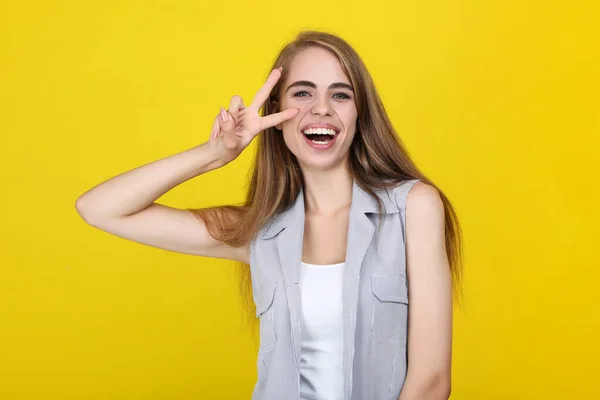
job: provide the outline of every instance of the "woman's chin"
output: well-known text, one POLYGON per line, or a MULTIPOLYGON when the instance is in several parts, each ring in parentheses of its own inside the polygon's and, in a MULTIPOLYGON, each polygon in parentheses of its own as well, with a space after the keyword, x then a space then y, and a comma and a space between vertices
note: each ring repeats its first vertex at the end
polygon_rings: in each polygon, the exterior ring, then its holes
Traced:
POLYGON ((307 154, 307 152, 304 152, 297 158, 300 165, 303 170, 320 171, 325 171, 334 169, 341 164, 342 160, 337 153, 319 154, 307 154))

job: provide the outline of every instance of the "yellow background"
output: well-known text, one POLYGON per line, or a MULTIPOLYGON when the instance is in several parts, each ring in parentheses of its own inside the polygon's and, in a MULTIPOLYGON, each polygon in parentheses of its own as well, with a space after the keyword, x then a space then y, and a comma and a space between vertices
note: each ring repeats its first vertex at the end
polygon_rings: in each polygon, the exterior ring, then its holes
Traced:
MULTIPOLYGON (((208 138, 214 116, 237 93, 248 103, 264 80, 277 51, 302 28, 324 29, 340 34, 356 48, 372 74, 389 113, 417 163, 451 198, 462 220, 466 244, 465 307, 455 313, 452 399, 600 399, 599 245, 598 178, 600 64, 598 10, 593 2, 501 1, 261 1, 112 1, 4 1, 0 6, 0 167, 2 220, 0 224, 0 399, 248 399, 256 378, 254 345, 249 332, 243 328, 233 262, 171 253, 120 239, 88 226, 75 212, 75 199, 93 185, 132 168, 195 146, 208 138)), ((231 165, 189 181, 163 196, 158 202, 182 208, 241 202, 253 151, 252 145, 231 165)))

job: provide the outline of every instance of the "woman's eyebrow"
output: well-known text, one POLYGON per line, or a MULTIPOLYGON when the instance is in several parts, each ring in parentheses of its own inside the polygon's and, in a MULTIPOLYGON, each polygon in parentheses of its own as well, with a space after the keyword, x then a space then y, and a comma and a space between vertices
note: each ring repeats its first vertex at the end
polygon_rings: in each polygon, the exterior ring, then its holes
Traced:
MULTIPOLYGON (((310 81, 305 80, 301 80, 293 83, 288 86, 285 92, 289 91, 292 87, 301 86, 308 86, 316 89, 317 85, 314 83, 310 81)), ((342 82, 335 82, 330 85, 329 85, 328 89, 332 89, 341 88, 347 89, 351 91, 353 91, 353 87, 350 85, 346 83, 342 82)))

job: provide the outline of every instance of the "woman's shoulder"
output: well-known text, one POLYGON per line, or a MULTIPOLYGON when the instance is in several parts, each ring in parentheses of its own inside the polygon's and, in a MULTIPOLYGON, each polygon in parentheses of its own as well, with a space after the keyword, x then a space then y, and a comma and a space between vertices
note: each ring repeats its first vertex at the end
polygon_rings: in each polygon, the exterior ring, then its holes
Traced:
POLYGON ((408 213, 419 215, 443 215, 444 209, 444 205, 440 193, 436 187, 420 180, 416 179, 407 184, 403 197, 404 206, 408 213))
POLYGON ((417 178, 402 181, 388 189, 390 196, 395 199, 396 203, 400 208, 411 207, 424 207, 420 205, 424 203, 434 206, 442 204, 440 195, 438 191, 434 186, 423 181, 417 178))

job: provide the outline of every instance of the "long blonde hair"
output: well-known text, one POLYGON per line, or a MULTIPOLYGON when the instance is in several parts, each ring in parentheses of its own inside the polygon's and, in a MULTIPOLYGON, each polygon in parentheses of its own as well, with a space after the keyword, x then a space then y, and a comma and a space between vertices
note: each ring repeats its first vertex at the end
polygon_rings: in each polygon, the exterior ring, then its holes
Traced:
MULTIPOLYGON (((311 46, 318 46, 330 51, 337 56, 353 87, 358 114, 356 134, 349 150, 349 169, 359 185, 377 201, 381 209, 382 205, 373 190, 387 188, 406 180, 418 179, 437 188, 445 209, 445 237, 447 254, 451 270, 455 300, 460 297, 460 285, 462 265, 462 233, 457 216, 449 200, 439 188, 423 175, 412 160, 402 141, 393 128, 370 75, 358 54, 346 41, 331 33, 316 31, 301 31, 294 40, 283 47, 269 70, 283 66, 283 74, 262 109, 263 116, 277 112, 281 86, 285 79, 291 61, 296 54, 311 46)), ((292 205, 302 186, 302 173, 296 158, 285 144, 282 134, 272 127, 257 135, 257 150, 245 202, 240 205, 230 205, 193 210, 197 216, 203 220, 212 236, 234 247, 239 247, 249 244, 261 228, 274 216, 292 205)), ((252 324, 256 323, 249 264, 240 263, 240 287, 243 303, 246 307, 247 321, 252 324)))

